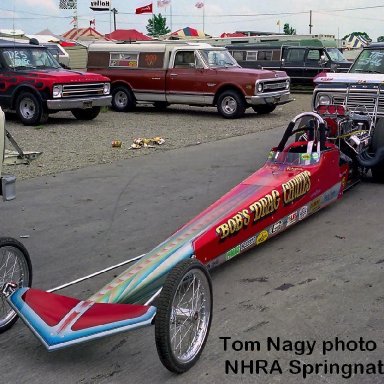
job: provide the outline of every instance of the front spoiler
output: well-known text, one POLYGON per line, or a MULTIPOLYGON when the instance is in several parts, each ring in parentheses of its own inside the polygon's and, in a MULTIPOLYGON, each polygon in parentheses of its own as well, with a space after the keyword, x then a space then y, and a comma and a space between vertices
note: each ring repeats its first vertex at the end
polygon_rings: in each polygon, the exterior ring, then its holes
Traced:
POLYGON ((50 351, 121 332, 145 326, 151 324, 156 312, 156 308, 152 306, 127 304, 113 304, 97 303, 90 301, 83 301, 73 298, 28 288, 19 288, 7 298, 8 302, 46 348, 50 351))

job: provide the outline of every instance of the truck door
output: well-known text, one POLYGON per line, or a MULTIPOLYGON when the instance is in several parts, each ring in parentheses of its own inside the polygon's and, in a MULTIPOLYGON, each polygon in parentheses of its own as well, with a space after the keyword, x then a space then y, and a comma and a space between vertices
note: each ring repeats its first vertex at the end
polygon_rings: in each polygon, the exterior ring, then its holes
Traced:
POLYGON ((307 48, 306 51, 304 65, 305 63, 304 75, 306 82, 312 84, 313 78, 319 73, 323 70, 323 66, 320 63, 320 62, 322 55, 325 55, 324 50, 321 48, 307 48))
POLYGON ((207 92, 212 92, 213 96, 213 91, 207 89, 206 75, 205 71, 207 70, 199 66, 199 59, 195 54, 195 50, 178 50, 171 58, 170 67, 167 72, 166 79, 166 100, 170 103, 177 103, 203 105, 207 103, 207 92))
POLYGON ((296 84, 304 82, 304 60, 306 52, 306 48, 302 47, 285 47, 283 51, 282 64, 282 70, 285 70, 292 80, 296 84))

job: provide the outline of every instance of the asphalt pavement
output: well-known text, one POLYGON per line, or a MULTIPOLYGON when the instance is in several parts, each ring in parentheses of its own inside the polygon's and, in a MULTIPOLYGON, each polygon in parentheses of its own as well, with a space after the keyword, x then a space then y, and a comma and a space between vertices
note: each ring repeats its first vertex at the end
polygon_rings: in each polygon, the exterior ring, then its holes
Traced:
MULTIPOLYGON (((379 384, 384 382, 384 367, 380 374, 380 363, 384 354, 384 278, 383 230, 384 208, 381 198, 384 186, 372 183, 367 180, 350 191, 339 201, 261 246, 223 265, 212 272, 214 300, 213 322, 207 345, 198 363, 188 372, 179 376, 169 373, 158 360, 154 339, 154 326, 54 352, 48 353, 20 320, 10 331, 0 335, 0 349, 1 383, 221 383, 306 383, 315 384, 326 383, 379 384)), ((143 156, 108 164, 17 182, 17 200, 2 204, 0 222, 1 236, 12 236, 22 241, 30 252, 34 270, 33 284, 36 288, 47 289, 143 253, 162 241, 179 227, 263 164, 269 150, 281 137, 282 127, 271 130, 194 146, 143 156)), ((66 289, 61 293, 85 299, 112 278, 118 272, 112 272, 66 289)))

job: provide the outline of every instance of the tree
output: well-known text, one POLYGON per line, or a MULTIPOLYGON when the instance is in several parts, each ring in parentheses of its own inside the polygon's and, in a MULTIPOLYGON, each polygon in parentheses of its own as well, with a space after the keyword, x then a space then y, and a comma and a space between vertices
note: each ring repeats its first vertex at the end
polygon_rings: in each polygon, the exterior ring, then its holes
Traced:
POLYGON ((171 31, 166 25, 166 17, 163 17, 160 12, 158 15, 153 14, 153 17, 148 20, 148 23, 146 27, 149 36, 156 37, 167 34, 171 31))
POLYGON ((285 23, 283 28, 284 34, 289 35, 296 35, 296 29, 295 29, 291 27, 290 27, 289 23, 285 23))
POLYGON ((384 36, 380 36, 377 38, 377 42, 384 42, 384 36))

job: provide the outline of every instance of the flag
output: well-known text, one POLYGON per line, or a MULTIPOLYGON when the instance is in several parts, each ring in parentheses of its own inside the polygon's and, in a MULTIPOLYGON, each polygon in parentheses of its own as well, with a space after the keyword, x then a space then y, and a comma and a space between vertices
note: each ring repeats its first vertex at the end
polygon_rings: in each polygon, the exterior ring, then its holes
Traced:
POLYGON ((196 8, 200 8, 199 9, 204 7, 204 3, 202 2, 197 2, 195 5, 196 8))
POLYGON ((59 9, 77 9, 77 0, 60 0, 59 5, 59 9))
POLYGON ((136 12, 134 13, 139 14, 148 13, 152 13, 152 3, 151 3, 147 5, 142 7, 136 8, 136 12))
POLYGON ((77 17, 75 16, 73 16, 73 18, 71 22, 69 23, 72 24, 76 24, 77 22, 77 17))
POLYGON ((276 24, 276 25, 280 26, 280 20, 278 20, 276 24))
POLYGON ((95 0, 90 2, 90 9, 94 11, 109 11, 111 8, 111 1, 109 0, 95 0))
POLYGON ((95 19, 89 21, 90 26, 91 28, 92 24, 95 29, 95 19))
POLYGON ((165 7, 171 3, 171 0, 158 0, 157 2, 157 6, 160 7, 158 8, 165 7))

